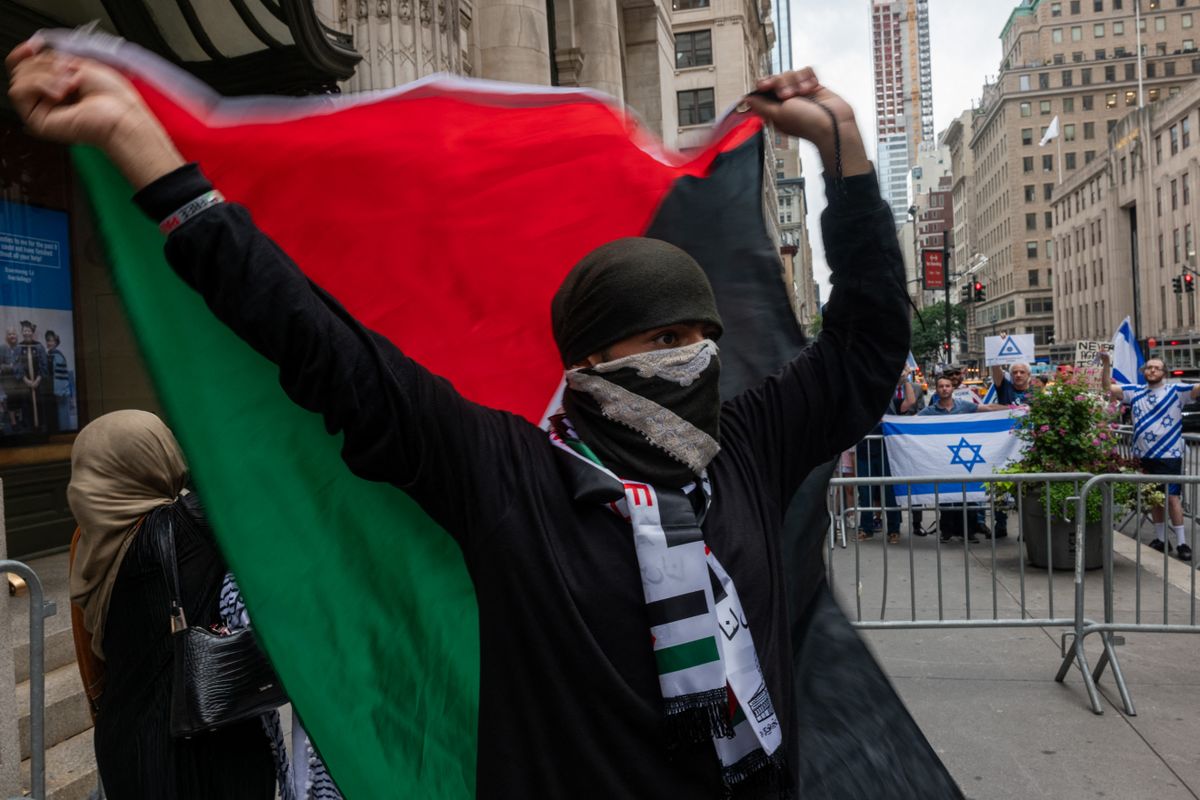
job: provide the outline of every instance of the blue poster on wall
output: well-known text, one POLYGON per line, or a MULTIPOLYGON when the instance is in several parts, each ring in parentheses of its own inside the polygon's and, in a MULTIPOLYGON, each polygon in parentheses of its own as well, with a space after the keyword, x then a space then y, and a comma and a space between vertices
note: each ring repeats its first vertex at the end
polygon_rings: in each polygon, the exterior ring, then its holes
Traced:
POLYGON ((78 428, 69 218, 65 212, 0 200, 0 328, 5 335, 0 347, 0 436, 70 432, 78 428))

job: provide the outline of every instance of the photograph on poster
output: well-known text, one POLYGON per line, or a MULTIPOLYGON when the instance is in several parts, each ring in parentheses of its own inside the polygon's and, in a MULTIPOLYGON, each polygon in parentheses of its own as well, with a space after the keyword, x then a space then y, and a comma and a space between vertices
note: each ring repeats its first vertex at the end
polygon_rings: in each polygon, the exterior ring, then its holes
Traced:
POLYGON ((0 334, 0 443, 7 437, 27 437, 78 430, 75 343, 72 297, 68 215, 64 212, 0 200, 0 334))

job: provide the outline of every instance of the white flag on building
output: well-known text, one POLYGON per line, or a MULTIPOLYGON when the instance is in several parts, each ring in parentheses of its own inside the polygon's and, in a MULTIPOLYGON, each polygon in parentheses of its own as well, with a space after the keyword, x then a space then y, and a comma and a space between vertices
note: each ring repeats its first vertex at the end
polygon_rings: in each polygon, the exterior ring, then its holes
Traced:
POLYGON ((911 483, 895 486, 895 493, 900 506, 907 506, 910 495, 912 505, 931 506, 941 503, 962 503, 965 495, 966 502, 981 502, 987 499, 984 479, 1020 455, 1020 442, 1013 434, 1013 429, 1023 410, 1015 409, 1011 411, 987 412, 957 415, 907 416, 883 416, 883 433, 892 476, 912 479, 911 483), (922 478, 962 475, 963 481, 935 483, 922 478))
POLYGON ((1044 146, 1054 139, 1058 137, 1059 133, 1059 117, 1056 115, 1052 120, 1045 132, 1038 146, 1044 146))

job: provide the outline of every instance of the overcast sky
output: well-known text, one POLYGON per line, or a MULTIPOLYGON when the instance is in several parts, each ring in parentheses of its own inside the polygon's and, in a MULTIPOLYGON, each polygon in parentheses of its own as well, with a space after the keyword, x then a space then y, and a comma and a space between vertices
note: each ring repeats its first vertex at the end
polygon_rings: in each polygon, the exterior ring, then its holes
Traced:
MULTIPOLYGON (((996 75, 1001 58, 999 35, 1013 9, 1018 5, 1017 0, 929 0, 934 110, 937 134, 942 132, 954 118, 979 98, 985 78, 996 75)), ((869 14, 871 0, 838 0, 834 3, 815 0, 793 0, 793 57, 796 68, 811 64, 824 84, 847 99, 854 108, 871 158, 875 157, 875 120, 869 14)), ((820 238, 819 216, 825 205, 821 166, 815 148, 806 145, 802 151, 804 173, 809 179, 809 227, 813 249, 815 277, 821 285, 822 301, 829 299, 828 271, 820 238)))

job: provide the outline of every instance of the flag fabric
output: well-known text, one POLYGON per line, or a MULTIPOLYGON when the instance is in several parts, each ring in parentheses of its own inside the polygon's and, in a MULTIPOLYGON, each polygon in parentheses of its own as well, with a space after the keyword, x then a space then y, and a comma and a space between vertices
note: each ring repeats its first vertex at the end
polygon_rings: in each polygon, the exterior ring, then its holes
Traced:
POLYGON ((910 497, 913 505, 930 506, 947 503, 984 502, 988 497, 982 480, 1020 455, 1020 443, 1013 433, 1018 418, 1023 412, 1016 410, 955 415, 932 415, 915 417, 887 416, 883 417, 883 434, 892 476, 910 479, 910 483, 896 486, 896 497, 905 499, 902 505, 907 505, 910 497), (961 474, 962 482, 934 482, 921 479, 961 474))
POLYGON ((985 405, 994 404, 998 402, 997 390, 995 383, 989 385, 982 402, 985 405))
MULTIPOLYGON (((779 255, 762 219, 764 140, 757 117, 736 114, 716 123, 710 143, 686 156, 668 151, 613 100, 598 93, 438 77, 386 92, 347 97, 226 99, 141 48, 104 36, 52 31, 43 35, 61 50, 104 60, 128 74, 187 159, 194 160, 229 200, 239 202, 313 281, 336 297, 349 312, 476 402, 514 412, 537 424, 557 406, 562 372, 549 320, 550 299, 576 260, 601 244, 623 236, 645 235, 675 243, 696 258, 712 282, 725 329, 721 342, 721 394, 728 398, 757 383, 799 353, 805 342, 784 287, 779 255)), ((346 797, 474 797, 479 674, 478 608, 459 548, 403 491, 352 476, 319 417, 292 405, 278 384, 276 369, 217 322, 163 261, 161 233, 130 204, 130 189, 102 154, 77 148, 74 163, 90 195, 118 287, 168 419, 184 448, 220 546, 236 574, 257 632, 317 749, 346 797)), ((953 781, 828 592, 819 566, 811 586, 788 586, 788 602, 813 591, 820 601, 792 619, 797 713, 802 741, 829 742, 800 759, 800 781, 845 796, 884 796, 902 777, 915 796, 951 796, 953 781), (871 711, 847 717, 843 698, 823 683, 836 644, 839 671, 852 675, 857 700, 871 711), (876 746, 893 738, 907 743, 901 750, 876 746)), ((824 505, 828 470, 793 499, 783 531, 784 552, 809 553, 824 505)))
POLYGON ((1056 115, 1052 120, 1039 143, 1039 146, 1044 146, 1059 136, 1059 117, 1056 115))
MULTIPOLYGON (((779 258, 762 220, 763 136, 757 117, 739 114, 717 125, 709 145, 688 156, 669 152, 610 99, 592 92, 441 78, 419 81, 395 91, 350 97, 225 99, 152 54, 110 37, 48 32, 44 36, 59 50, 102 59, 127 73, 186 158, 196 162, 229 200, 242 203, 312 280, 333 294, 353 314, 474 400, 540 422, 554 403, 562 375, 549 320, 550 298, 575 262, 598 245, 620 237, 645 234, 681 245, 706 268, 728 333, 722 339, 722 392, 729 396, 760 380, 798 353, 805 341, 786 297, 779 258)), ((348 799, 392 794, 428 798, 473 797, 479 674, 478 614, 472 587, 457 546, 402 491, 354 477, 339 459, 340 438, 328 436, 319 417, 293 406, 279 387, 275 369, 217 322, 164 263, 161 233, 130 204, 131 190, 99 152, 78 148, 74 163, 90 194, 122 297, 169 421, 183 446, 221 546, 243 590, 256 631, 331 773, 348 799)))
POLYGON ((1131 319, 1127 316, 1113 335, 1112 340, 1111 361, 1112 377, 1116 382, 1124 384, 1145 384, 1145 378, 1142 371, 1144 360, 1131 324, 1131 319))

